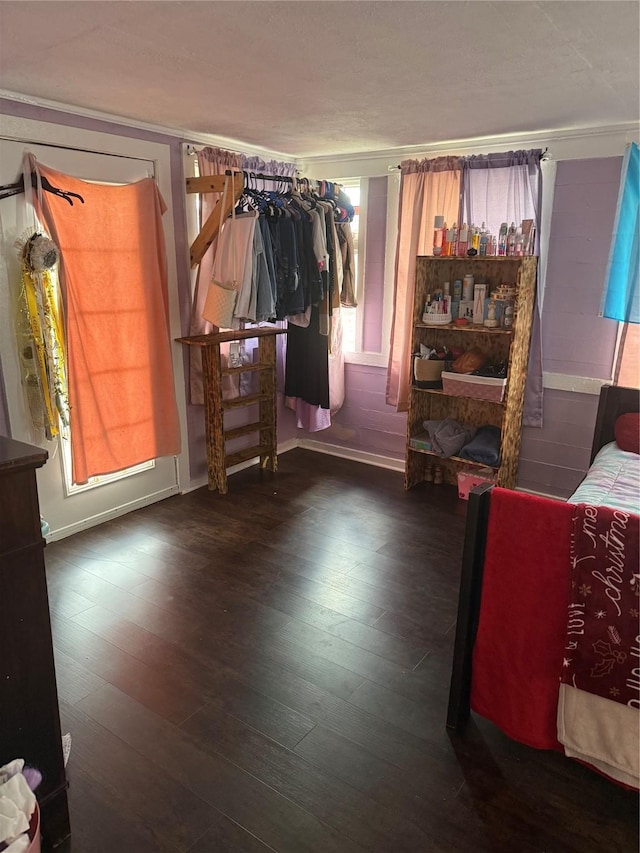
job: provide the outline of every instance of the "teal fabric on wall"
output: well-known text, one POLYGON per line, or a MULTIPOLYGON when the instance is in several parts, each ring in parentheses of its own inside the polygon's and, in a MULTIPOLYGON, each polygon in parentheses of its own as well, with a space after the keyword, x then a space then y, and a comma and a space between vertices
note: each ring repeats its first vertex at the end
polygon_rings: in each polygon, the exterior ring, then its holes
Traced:
POLYGON ((622 168, 620 189, 612 239, 601 314, 605 317, 628 323, 640 324, 640 297, 639 286, 640 248, 640 150, 635 142, 626 149, 622 168))

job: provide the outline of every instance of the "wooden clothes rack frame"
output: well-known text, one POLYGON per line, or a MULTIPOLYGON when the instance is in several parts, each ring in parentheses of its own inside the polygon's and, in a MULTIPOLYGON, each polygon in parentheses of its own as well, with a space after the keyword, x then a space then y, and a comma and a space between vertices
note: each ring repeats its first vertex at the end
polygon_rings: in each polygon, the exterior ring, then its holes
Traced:
POLYGON ((186 190, 187 194, 216 192, 220 194, 218 201, 191 246, 190 251, 190 265, 192 269, 198 265, 219 232, 222 224, 230 214, 233 206, 238 203, 250 179, 293 184, 294 179, 288 176, 270 175, 258 173, 226 170, 225 174, 190 178, 186 178, 186 190), (223 206, 222 194, 227 180, 230 184, 223 206))
MULTIPOLYGON (((180 343, 201 348, 202 358, 208 479, 208 487, 224 495, 227 491, 227 468, 259 456, 261 467, 276 472, 277 465, 276 335, 286 334, 286 330, 273 327, 255 327, 234 331, 228 331, 177 338, 180 343), (239 367, 222 367, 220 344, 258 338, 258 363, 239 367), (253 371, 259 371, 259 393, 228 400, 223 400, 222 389, 223 377, 253 371), (224 431, 224 414, 226 410, 253 405, 259 406, 258 421, 224 431), (258 444, 229 454, 225 450, 226 441, 252 434, 259 433, 258 444)), ((297 179, 287 176, 226 170, 224 174, 186 178, 186 193, 219 193, 219 199, 190 247, 190 267, 194 268, 198 265, 218 234, 221 227, 253 180, 293 185, 297 179)), ((303 178, 299 182, 309 184, 309 179, 303 178)))
MULTIPOLYGON (((305 178, 295 178, 288 176, 226 170, 224 174, 189 178, 186 179, 186 190, 187 194, 216 192, 220 194, 218 201, 190 247, 190 265, 192 269, 198 265, 218 234, 222 224, 230 214, 233 206, 238 203, 251 180, 276 182, 299 185, 304 184, 309 188, 312 181, 319 185, 323 182, 318 180, 305 178), (222 195, 224 191, 225 183, 231 177, 224 205, 222 195)), ((334 183, 334 187, 341 187, 342 185, 334 183)))
POLYGON ((218 192, 221 196, 190 247, 190 265, 192 269, 198 265, 219 232, 222 224, 230 214, 233 207, 240 199, 245 187, 245 177, 243 172, 233 173, 227 170, 226 174, 219 175, 195 177, 186 179, 186 194, 218 192), (225 184, 231 178, 229 190, 223 203, 222 195, 225 184))

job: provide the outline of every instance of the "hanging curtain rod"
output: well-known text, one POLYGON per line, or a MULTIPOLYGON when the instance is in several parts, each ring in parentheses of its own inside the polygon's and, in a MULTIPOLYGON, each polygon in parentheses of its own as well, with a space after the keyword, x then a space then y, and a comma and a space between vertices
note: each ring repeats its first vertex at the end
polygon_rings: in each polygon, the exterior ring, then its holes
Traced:
MULTIPOLYGON (((543 152, 540 159, 545 162, 552 159, 552 155, 547 146, 543 152)), ((402 166, 400 165, 388 165, 388 171, 391 172, 398 170, 401 170, 402 166)))

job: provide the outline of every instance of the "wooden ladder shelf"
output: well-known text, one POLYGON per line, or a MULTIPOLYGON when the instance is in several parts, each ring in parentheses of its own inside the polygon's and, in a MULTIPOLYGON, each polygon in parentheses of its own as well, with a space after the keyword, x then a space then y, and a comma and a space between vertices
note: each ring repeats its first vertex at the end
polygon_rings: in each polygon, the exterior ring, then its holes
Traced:
POLYGON ((262 467, 275 472, 277 468, 277 408, 276 385, 276 334, 286 334, 286 330, 272 327, 259 327, 235 331, 230 331, 178 338, 181 343, 202 348, 202 361, 205 404, 206 445, 208 478, 208 489, 227 494, 227 468, 258 456, 262 467), (258 338, 258 363, 238 367, 222 368, 220 343, 258 338), (222 397, 222 377, 241 373, 259 371, 259 393, 227 400, 222 397), (231 409, 257 405, 259 410, 258 421, 224 431, 224 411, 231 409), (252 434, 259 433, 256 445, 227 454, 225 447, 226 441, 252 434))

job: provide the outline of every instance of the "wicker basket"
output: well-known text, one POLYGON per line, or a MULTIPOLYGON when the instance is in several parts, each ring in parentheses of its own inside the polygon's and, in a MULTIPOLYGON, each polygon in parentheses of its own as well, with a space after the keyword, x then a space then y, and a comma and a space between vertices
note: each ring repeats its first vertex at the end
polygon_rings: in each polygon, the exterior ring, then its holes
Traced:
POLYGON ((441 374, 450 363, 443 360, 433 359, 426 359, 414 356, 414 379, 417 387, 424 388, 442 388, 442 383, 441 374))
POLYGON ((506 379, 493 378, 474 375, 445 372, 442 377, 444 393, 455 396, 462 396, 492 402, 502 402, 504 398, 506 379))
POLYGON ((452 323, 452 317, 451 313, 441 314, 434 314, 424 313, 422 316, 422 320, 423 324, 433 326, 446 325, 452 323))

